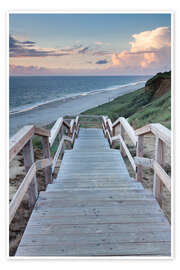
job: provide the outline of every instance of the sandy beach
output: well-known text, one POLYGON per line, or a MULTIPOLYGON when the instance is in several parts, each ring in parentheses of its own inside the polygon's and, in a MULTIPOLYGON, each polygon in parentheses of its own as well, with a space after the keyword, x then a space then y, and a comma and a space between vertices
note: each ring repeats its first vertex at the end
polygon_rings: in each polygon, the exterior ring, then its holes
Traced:
POLYGON ((46 104, 41 105, 37 107, 27 111, 11 114, 10 115, 10 124, 9 122, 10 130, 10 137, 15 133, 21 128, 25 125, 33 124, 43 126, 50 123, 54 121, 61 116, 70 115, 76 115, 94 107, 108 102, 119 96, 129 93, 138 89, 144 86, 144 82, 133 85, 127 86, 114 90, 96 91, 87 94, 74 96, 75 97, 68 97, 58 101, 54 101, 46 104))

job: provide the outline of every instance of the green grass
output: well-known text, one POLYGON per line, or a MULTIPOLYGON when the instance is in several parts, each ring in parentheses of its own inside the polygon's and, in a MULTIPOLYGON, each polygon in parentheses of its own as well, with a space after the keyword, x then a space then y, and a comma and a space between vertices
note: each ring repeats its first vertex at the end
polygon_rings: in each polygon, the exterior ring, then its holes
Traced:
POLYGON ((166 126, 167 128, 171 128, 171 95, 170 91, 158 98, 154 98, 152 95, 152 92, 146 92, 144 87, 138 90, 115 99, 111 102, 107 103, 86 111, 82 114, 107 115, 114 122, 118 117, 122 117, 129 118, 130 123, 136 128, 143 126, 149 123, 153 123, 157 122, 162 124, 166 126))

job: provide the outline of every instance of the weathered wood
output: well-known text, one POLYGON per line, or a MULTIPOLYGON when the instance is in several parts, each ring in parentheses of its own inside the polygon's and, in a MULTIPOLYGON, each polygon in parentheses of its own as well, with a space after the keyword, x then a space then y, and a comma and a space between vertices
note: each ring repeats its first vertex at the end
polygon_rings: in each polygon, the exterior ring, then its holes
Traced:
POLYGON ((24 146, 32 137, 34 133, 34 126, 30 125, 31 126, 26 126, 21 129, 10 139, 9 152, 9 161, 11 161, 19 152, 24 146))
POLYGON ((137 135, 136 137, 135 132, 134 130, 128 122, 124 117, 120 117, 119 119, 121 124, 129 137, 135 146, 136 146, 137 142, 137 135))
POLYGON ((34 177, 35 177, 36 173, 36 167, 35 162, 30 168, 27 173, 24 179, 20 185, 12 200, 10 204, 9 211, 9 222, 10 224, 12 220, 15 215, 16 211, 20 205, 20 202, 21 204, 23 198, 31 184, 34 177))
MULTIPOLYGON (((142 184, 135 181, 130 177, 119 151, 110 149, 108 144, 103 135, 102 130, 94 129, 81 129, 79 135, 78 139, 74 145, 73 150, 66 150, 61 165, 61 169, 53 183, 48 186, 46 192, 41 192, 22 239, 17 251, 16 256, 67 256, 72 255, 76 256, 107 255, 127 255, 161 255, 166 256, 170 254, 170 227, 168 222, 153 195, 151 191, 143 189, 142 184)), ((67 137, 63 137, 71 142, 73 138, 67 137)), ((73 134, 77 133, 77 125, 74 130, 73 134)), ((110 133, 108 128, 106 130, 107 134, 110 133)), ((117 138, 122 141, 122 136, 117 138)), ((128 146, 124 145, 125 151, 128 146)))
MULTIPOLYGON (((49 138, 47 137, 42 137, 43 152, 43 156, 46 160, 46 158, 50 159, 51 158, 50 149, 49 138)), ((45 168, 44 171, 45 177, 45 181, 46 185, 52 182, 52 169, 50 165, 49 167, 45 168)))
POLYGON ((170 192, 171 190, 171 179, 164 170, 157 162, 158 161, 154 161, 154 165, 153 163, 154 170, 157 175, 167 188, 170 192))
POLYGON ((158 123, 156 124, 150 124, 136 130, 135 129, 135 133, 138 137, 140 135, 145 135, 151 133, 152 133, 156 136, 158 137, 165 143, 170 147, 171 145, 171 131, 162 125, 158 123))
MULTIPOLYGON (((139 233, 150 232, 155 232, 157 233, 166 231, 170 231, 170 229, 168 225, 164 223, 154 223, 156 224, 148 223, 133 223, 125 224, 118 223, 116 224, 81 224, 73 226, 68 224, 59 226, 59 224, 53 224, 53 227, 48 224, 43 226, 43 227, 38 225, 36 226, 29 226, 27 232, 27 234, 37 234, 46 235, 48 230, 49 234, 64 235, 68 236, 68 234, 90 234, 94 232, 95 233, 99 234, 104 232, 105 233, 112 233, 110 232, 119 233, 128 233, 135 232, 139 233)), ((68 209, 60 208, 59 207, 59 211, 63 211, 64 209, 66 214, 68 209)), ((131 207, 127 209, 133 209, 133 206, 131 206, 131 207)), ((138 208, 140 212, 142 208, 142 207, 138 208)), ((50 210, 55 210, 57 214, 57 209, 52 209, 50 210)), ((34 212, 38 214, 38 210, 34 212)), ((143 208, 144 209, 147 209, 148 206, 145 207, 147 208, 143 208)), ((83 209, 82 206, 80 209, 84 210, 83 209)), ((71 210, 73 209, 71 208, 67 208, 71 210)), ((154 211, 153 208, 152 211, 154 211)), ((75 209, 77 208, 72 208, 75 209)))
POLYGON ((61 127, 64 122, 63 123, 63 119, 61 116, 56 122, 52 128, 50 132, 50 135, 49 140, 50 146, 52 146, 57 135, 61 127))
POLYGON ((135 164, 138 166, 140 165, 147 168, 153 168, 153 164, 154 160, 152 159, 140 157, 134 157, 135 164))
MULTIPOLYGON (((26 172, 28 172, 32 165, 33 165, 34 161, 34 154, 33 150, 32 139, 30 139, 26 144, 23 149, 24 164, 26 172)), ((34 206, 38 196, 38 186, 36 176, 34 176, 33 179, 32 183, 29 186, 28 191, 28 195, 29 199, 28 201, 30 210, 31 208, 32 210, 34 206)), ((46 137, 47 139, 49 138, 47 137, 46 137)))
POLYGON ((62 153, 64 149, 63 147, 64 141, 64 139, 62 139, 59 145, 53 160, 52 169, 52 174, 54 172, 55 166, 57 162, 58 158, 61 152, 62 153))
POLYGON ((145 126, 144 126, 136 130, 135 131, 135 135, 138 136, 145 135, 151 133, 151 125, 150 124, 145 126))
POLYGON ((50 135, 50 131, 44 128, 40 127, 34 126, 34 134, 37 135, 41 136, 45 136, 49 137, 50 135))
POLYGON ((112 145, 112 141, 111 136, 108 129, 106 129, 106 136, 109 142, 110 146, 112 145))
MULTIPOLYGON (((125 135, 124 128, 121 124, 120 127, 120 138, 119 136, 120 140, 120 150, 122 157, 125 157, 125 154, 126 152, 124 148, 125 143, 123 144, 125 135)), ((126 149, 127 151, 127 146, 126 149)))
POLYGON ((112 125, 113 129, 114 128, 119 125, 120 125, 120 119, 118 118, 112 125))
MULTIPOLYGON (((144 136, 143 135, 139 135, 138 138, 136 153, 136 156, 141 158, 142 157, 143 157, 144 140, 144 136)), ((138 181, 142 181, 142 165, 138 165, 136 171, 136 180, 138 181)))
POLYGON ((71 134, 73 134, 75 125, 75 120, 73 118, 70 123, 70 130, 71 134))
POLYGON ((63 118, 63 125, 68 129, 70 129, 70 127, 69 123, 65 120, 63 118))
POLYGON ((90 245, 85 244, 79 245, 76 244, 72 245, 46 245, 32 246, 22 246, 21 250, 17 250, 17 256, 28 256, 25 254, 29 254, 29 256, 87 256, 144 256, 170 256, 171 254, 170 249, 171 251, 171 246, 170 242, 144 243, 123 243, 123 246, 119 243, 112 244, 104 243, 99 243, 94 244, 88 244, 90 245))
MULTIPOLYGON (((157 161, 160 165, 162 168, 164 165, 164 148, 163 141, 156 136, 155 151, 155 161, 157 161)), ((159 177, 155 171, 154 176, 153 189, 153 193, 155 197, 161 206, 162 206, 162 200, 161 196, 163 185, 160 178, 159 177)), ((156 168, 157 170, 157 166, 155 166, 156 168)))
POLYGON ((158 123, 159 124, 151 124, 151 132, 156 136, 160 138, 166 145, 170 147, 171 145, 171 131, 169 129, 162 125, 158 123))
POLYGON ((126 154, 129 160, 134 171, 136 172, 136 165, 132 156, 131 155, 131 154, 126 145, 121 135, 119 135, 121 146, 126 154))

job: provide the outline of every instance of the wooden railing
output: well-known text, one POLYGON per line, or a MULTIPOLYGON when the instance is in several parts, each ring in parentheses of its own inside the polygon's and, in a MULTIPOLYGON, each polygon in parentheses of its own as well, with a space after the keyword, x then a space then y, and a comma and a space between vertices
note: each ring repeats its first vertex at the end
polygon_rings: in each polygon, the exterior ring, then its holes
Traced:
POLYGON ((137 153, 137 157, 135 160, 138 169, 137 172, 137 180, 141 181, 142 175, 142 167, 145 166, 153 169, 154 171, 153 193, 161 206, 162 203, 162 190, 163 184, 166 186, 169 191, 171 191, 171 179, 165 171, 163 167, 164 167, 165 155, 164 151, 165 145, 170 148, 171 148, 171 131, 162 125, 160 124, 150 124, 136 130, 135 133, 138 137, 137 153), (155 156, 154 160, 147 159, 143 158, 143 150, 144 146, 143 143, 144 139, 144 135, 149 134, 151 134, 155 135, 156 140, 155 147, 155 156))
POLYGON ((170 192, 171 190, 171 179, 165 171, 163 167, 164 167, 164 146, 166 145, 171 148, 171 131, 162 125, 160 124, 150 124, 136 130, 133 129, 125 118, 121 117, 119 118, 113 123, 106 116, 102 116, 102 128, 105 136, 108 140, 111 147, 114 147, 114 141, 120 141, 120 150, 123 158, 126 154, 135 173, 137 181, 142 181, 142 167, 151 168, 154 170, 153 194, 161 206, 162 204, 162 185, 165 185, 170 192), (144 141, 144 135, 152 133, 156 137, 155 154, 154 159, 145 158, 143 157, 144 141), (125 131, 132 143, 136 149, 136 156, 133 158, 124 140, 125 131))
POLYGON ((126 154, 135 173, 136 171, 136 165, 134 159, 131 154, 126 144, 124 139, 125 133, 126 132, 133 145, 136 147, 137 143, 137 137, 133 129, 125 118, 121 117, 119 118, 112 124, 111 120, 104 116, 102 118, 102 125, 103 131, 108 140, 110 144, 110 146, 114 147, 116 141, 120 141, 120 150, 123 157, 126 155, 124 154, 126 154))
POLYGON ((46 186, 52 182, 52 174, 54 171, 58 158, 63 156, 64 150, 64 141, 68 140, 67 141, 73 146, 75 138, 78 136, 79 126, 79 116, 70 121, 70 124, 61 117, 56 122, 50 131, 43 128, 34 126, 32 125, 23 127, 20 131, 15 134, 10 140, 9 153, 9 161, 12 161, 18 153, 22 150, 23 152, 25 171, 26 169, 26 175, 13 198, 10 204, 9 213, 9 222, 11 222, 16 213, 17 210, 25 194, 28 193, 29 204, 29 208, 32 209, 38 197, 38 183, 36 177, 36 172, 41 169, 44 169, 46 186), (43 159, 35 162, 34 159, 34 153, 32 139, 34 135, 42 136, 43 159), (50 149, 55 141, 55 139, 59 134, 59 145, 53 159, 51 156, 50 149), (62 134, 65 127, 67 135, 62 134))

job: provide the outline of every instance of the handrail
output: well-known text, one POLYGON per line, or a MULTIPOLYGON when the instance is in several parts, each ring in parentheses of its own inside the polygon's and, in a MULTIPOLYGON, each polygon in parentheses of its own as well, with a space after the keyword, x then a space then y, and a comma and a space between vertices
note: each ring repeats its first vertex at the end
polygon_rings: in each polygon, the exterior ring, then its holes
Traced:
POLYGON ((152 168, 154 171, 154 177, 153 192, 160 205, 162 204, 161 191, 162 193, 162 182, 166 186, 169 191, 171 191, 171 180, 163 168, 164 162, 164 143, 169 147, 171 146, 171 131, 159 123, 155 123, 149 124, 136 130, 133 129, 125 118, 120 117, 112 124, 111 120, 104 116, 102 116, 102 127, 104 134, 107 138, 111 146, 113 147, 113 142, 120 141, 120 148, 122 156, 126 154, 132 166, 132 167, 136 174, 136 181, 142 181, 142 167, 152 168), (143 139, 145 135, 150 133, 156 136, 156 140, 155 159, 143 158, 143 139), (124 138, 124 130, 136 148, 136 157, 133 158, 125 143, 124 138), (118 135, 115 129, 116 129, 119 125, 120 129, 118 129, 118 135))
POLYGON ((9 222, 10 224, 19 206, 31 183, 33 178, 36 174, 37 170, 48 167, 49 166, 52 164, 52 160, 46 159, 42 159, 44 160, 39 160, 33 163, 29 170, 28 171, 22 182, 14 196, 10 204, 9 209, 9 222))
POLYGON ((102 125, 103 131, 108 140, 110 144, 110 146, 114 147, 114 142, 116 141, 120 141, 120 145, 121 153, 124 157, 125 152, 127 156, 134 171, 136 172, 136 165, 132 156, 126 145, 125 141, 124 140, 124 132, 125 130, 127 134, 130 139, 135 146, 137 145, 137 137, 135 134, 134 130, 130 125, 127 120, 123 117, 119 117, 113 124, 110 119, 104 116, 102 116, 102 125), (115 136, 115 129, 118 125, 121 127, 118 135, 115 136))
MULTIPOLYGON (((162 195, 161 197, 162 189, 162 183, 166 186, 169 191, 171 190, 171 179, 167 174, 164 169, 164 144, 168 146, 169 147, 171 147, 171 131, 162 125, 158 123, 153 123, 136 130, 135 133, 138 137, 138 146, 140 146, 142 150, 143 148, 143 139, 144 135, 151 133, 151 134, 155 135, 156 139, 155 152, 155 159, 153 162, 154 178, 153 189, 153 193, 161 206, 162 204, 162 195)), ((136 167, 138 168, 137 175, 137 180, 141 181, 143 164, 136 167)), ((143 155, 143 149, 142 152, 140 156, 142 157, 143 155)), ((137 156, 139 156, 139 154, 137 151, 137 156)))
POLYGON ((155 124, 150 124, 136 130, 135 131, 136 136, 145 135, 149 133, 153 133, 153 134, 161 139, 166 145, 170 146, 171 144, 171 131, 167 128, 164 126, 158 123, 153 123, 155 124))
POLYGON ((29 192, 29 207, 32 209, 37 199, 38 193, 38 184, 36 178, 36 174, 37 170, 44 169, 45 175, 45 179, 46 185, 52 181, 52 173, 54 172, 55 166, 60 155, 62 156, 64 152, 64 141, 68 139, 73 147, 75 139, 78 135, 80 125, 79 124, 79 115, 74 119, 76 120, 71 121, 71 126, 61 117, 57 120, 50 131, 43 128, 31 125, 25 126, 19 131, 10 139, 9 158, 10 162, 22 149, 23 151, 24 159, 24 163, 26 171, 26 175, 20 186, 14 196, 10 204, 10 222, 11 222, 26 192, 29 192), (34 153, 33 149, 32 140, 33 135, 42 136, 43 154, 44 159, 34 162, 34 153), (59 133, 59 145, 57 150, 53 159, 51 158, 50 149, 54 142, 59 133), (63 125, 68 129, 68 136, 63 136, 63 125), (72 132, 72 137, 70 136, 72 132))
POLYGON ((21 150, 24 146, 32 137, 34 133, 34 126, 32 125, 28 126, 25 126, 21 129, 10 139, 9 152, 9 161, 11 161, 21 150))

